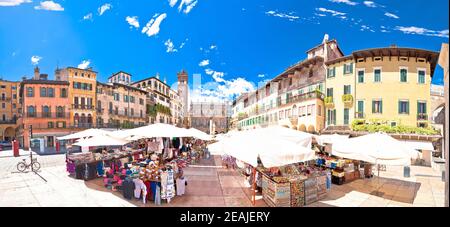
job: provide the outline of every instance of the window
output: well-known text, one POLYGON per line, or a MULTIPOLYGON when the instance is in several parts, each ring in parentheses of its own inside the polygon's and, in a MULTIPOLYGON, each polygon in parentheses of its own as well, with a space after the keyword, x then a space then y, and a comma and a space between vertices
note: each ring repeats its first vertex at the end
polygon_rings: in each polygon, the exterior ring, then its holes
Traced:
POLYGON ((328 110, 327 113, 327 119, 328 125, 335 125, 336 123, 336 111, 335 109, 333 110, 328 110))
POLYGON ((86 103, 86 99, 83 97, 81 97, 81 109, 85 109, 86 103))
POLYGON ((374 82, 381 82, 381 69, 374 69, 374 82))
POLYGON ((43 106, 42 109, 42 117, 47 118, 51 117, 50 114, 50 107, 48 106, 43 106))
POLYGON ((409 114, 409 101, 405 100, 400 100, 398 104, 398 113, 401 114, 409 114))
POLYGON ((60 97, 62 98, 66 98, 67 96, 67 89, 65 88, 61 88, 60 91, 60 97))
POLYGON ((364 83, 364 70, 359 70, 358 73, 358 83, 364 83))
POLYGON ((382 100, 373 100, 372 103, 372 113, 376 113, 381 114, 382 112, 382 100))
POLYGON ((135 103, 135 97, 134 96, 130 96, 130 101, 131 103, 135 103))
POLYGON ((6 104, 4 103, 2 103, 2 109, 5 109, 6 108, 6 104))
POLYGON ((397 122, 393 121, 391 122, 390 123, 391 127, 396 127, 397 126, 397 122))
POLYGON ((120 101, 120 95, 118 93, 114 93, 113 95, 114 97, 115 102, 116 101, 120 101))
POLYGON ((34 106, 28 106, 27 109, 28 117, 36 117, 36 111, 34 106))
POLYGON ((425 70, 418 70, 418 83, 421 84, 425 84, 425 70))
POLYGON ((13 94, 13 99, 17 99, 17 94, 13 94))
POLYGON ((52 122, 48 122, 48 128, 54 128, 54 123, 52 122))
POLYGON ((344 74, 349 74, 353 73, 353 63, 349 63, 351 64, 344 64, 344 68, 343 66, 344 71, 343 74, 346 75, 344 74))
POLYGON ((344 85, 344 94, 351 94, 351 85, 344 85))
POLYGON ((407 69, 405 68, 401 68, 400 71, 400 82, 407 82, 407 69))
POLYGON ((64 117, 64 107, 60 106, 59 107, 58 105, 56 114, 58 118, 60 118, 64 117))
POLYGON ((333 97, 333 88, 327 88, 327 97, 333 97))
POLYGON ((327 78, 331 78, 335 77, 335 71, 336 67, 332 67, 334 68, 328 68, 327 71, 327 78))
POLYGON ((140 105, 144 105, 144 99, 140 98, 139 101, 139 103, 140 105))
POLYGON ((41 87, 40 90, 40 97, 47 97, 47 89, 45 87, 41 87))
POLYGON ((87 83, 82 83, 81 86, 82 91, 83 90, 87 90, 87 83))
POLYGON ((344 108, 344 125, 349 125, 349 110, 348 108, 344 108))
POLYGON ((418 113, 424 113, 428 112, 425 110, 427 109, 426 106, 426 102, 422 101, 418 101, 418 113))
POLYGON ((28 87, 27 90, 27 97, 34 97, 34 89, 32 87, 28 87))
POLYGON ((14 103, 13 102, 12 108, 15 109, 16 108, 16 104, 14 103))
POLYGON ((128 95, 124 95, 124 102, 129 102, 129 96, 128 95))
POLYGON ((131 116, 134 116, 134 108, 131 108, 130 111, 131 116))
POLYGON ((360 100, 357 103, 357 117, 360 118, 364 118, 364 101, 360 100))
POLYGON ((54 97, 54 88, 49 88, 47 89, 48 95, 47 93, 48 97, 54 97))

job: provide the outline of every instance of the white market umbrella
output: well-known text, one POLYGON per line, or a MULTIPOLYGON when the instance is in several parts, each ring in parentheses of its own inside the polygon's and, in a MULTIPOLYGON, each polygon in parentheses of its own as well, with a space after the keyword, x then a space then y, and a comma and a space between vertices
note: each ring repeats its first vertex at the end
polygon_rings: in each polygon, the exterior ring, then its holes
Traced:
POLYGON ((130 141, 123 139, 110 136, 106 135, 99 135, 86 139, 82 139, 72 145, 83 147, 90 147, 109 146, 122 146, 129 143, 130 141))
POLYGON ((332 144, 336 143, 340 141, 346 141, 349 137, 349 135, 345 135, 333 134, 331 135, 325 135, 315 136, 316 139, 318 144, 322 146, 323 146, 326 144, 332 144))
POLYGON ((175 127, 175 126, 167 124, 157 123, 158 124, 153 124, 133 129, 127 130, 121 133, 122 134, 121 138, 130 138, 134 137, 140 139, 144 138, 165 137, 169 138, 172 137, 191 137, 189 136, 190 132, 187 129, 175 127))
POLYGON ((206 140, 204 141, 209 140, 207 141, 212 140, 213 140, 213 136, 206 134, 206 133, 195 128, 191 128, 187 130, 190 134, 191 137, 194 137, 201 140, 206 140))
POLYGON ((242 161, 256 167, 258 157, 260 158, 264 166, 268 168, 282 166, 294 163, 303 162, 315 159, 315 152, 308 147, 304 147, 304 140, 300 139, 296 142, 282 137, 275 134, 262 133, 259 128, 254 130, 244 131, 238 132, 216 143, 209 145, 208 148, 212 153, 222 153, 232 156, 238 160, 242 161))
POLYGON ((411 159, 417 157, 417 151, 405 145, 401 142, 384 133, 375 133, 363 136, 340 141, 333 144, 332 151, 332 155, 352 159, 359 160, 381 165, 408 166, 411 164, 411 159))
POLYGON ((93 129, 89 129, 61 137, 56 138, 59 140, 65 140, 78 139, 83 138, 90 137, 98 135, 108 135, 110 132, 100 129, 99 129, 91 128, 93 129))

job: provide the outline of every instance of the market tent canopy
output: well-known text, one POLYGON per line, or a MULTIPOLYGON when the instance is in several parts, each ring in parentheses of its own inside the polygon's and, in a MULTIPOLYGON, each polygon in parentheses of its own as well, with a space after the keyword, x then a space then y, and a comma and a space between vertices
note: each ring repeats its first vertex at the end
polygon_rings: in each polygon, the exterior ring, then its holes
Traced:
POLYGON ((188 130, 190 134, 192 138, 193 137, 194 137, 201 140, 213 140, 213 137, 210 135, 206 134, 206 133, 195 128, 191 128, 189 129, 188 130))
POLYGON ((322 146, 326 144, 333 144, 338 142, 339 141, 344 141, 349 138, 349 135, 345 135, 333 134, 331 135, 325 135, 315 136, 317 143, 322 146))
POLYGON ((129 143, 130 141, 106 135, 97 135, 87 139, 82 139, 72 145, 83 147, 90 147, 109 146, 122 146, 129 143))
POLYGON ((83 138, 90 137, 98 135, 109 135, 111 132, 106 131, 101 129, 97 129, 93 128, 94 129, 89 129, 79 132, 65 136, 56 138, 59 140, 65 140, 78 139, 83 138))
POLYGON ((413 141, 412 141, 400 141, 402 142, 407 146, 413 149, 417 150, 421 150, 434 151, 435 149, 432 143, 432 142, 413 141))
POLYGON ((181 128, 176 127, 172 125, 159 123, 155 123, 157 124, 153 124, 133 129, 127 130, 125 130, 115 135, 119 136, 124 139, 131 139, 135 138, 135 140, 144 138, 165 137, 169 138, 172 137, 189 137, 190 133, 187 129, 181 128))
POLYGON ((417 151, 406 146, 401 142, 384 133, 374 133, 363 136, 340 141, 332 145, 332 155, 350 159, 365 161, 370 163, 386 165, 401 165, 405 166, 411 164, 411 159, 419 157, 417 151))
POLYGON ((222 138, 219 142, 209 145, 208 148, 212 154, 226 154, 232 156, 236 159, 256 167, 257 165, 258 156, 260 158, 263 165, 268 168, 273 167, 282 166, 294 163, 303 162, 315 159, 315 153, 310 147, 312 136, 293 130, 289 129, 281 129, 277 127, 273 127, 271 128, 267 128, 236 132, 222 138))

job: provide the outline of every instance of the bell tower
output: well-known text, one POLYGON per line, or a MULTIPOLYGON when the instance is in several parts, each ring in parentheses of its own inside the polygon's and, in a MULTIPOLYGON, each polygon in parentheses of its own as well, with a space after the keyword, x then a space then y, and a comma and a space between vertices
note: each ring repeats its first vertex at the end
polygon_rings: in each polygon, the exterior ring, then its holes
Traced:
POLYGON ((181 72, 177 73, 178 81, 178 94, 181 100, 181 102, 183 106, 184 117, 187 118, 189 115, 189 107, 188 103, 189 97, 188 75, 188 73, 183 69, 181 72))

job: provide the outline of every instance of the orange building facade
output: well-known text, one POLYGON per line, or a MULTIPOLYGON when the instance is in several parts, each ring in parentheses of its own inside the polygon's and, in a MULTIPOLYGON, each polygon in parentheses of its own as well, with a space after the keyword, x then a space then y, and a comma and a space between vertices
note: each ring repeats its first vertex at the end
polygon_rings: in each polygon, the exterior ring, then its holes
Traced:
POLYGON ((70 126, 70 107, 71 103, 69 99, 69 82, 63 81, 48 80, 45 78, 26 80, 22 81, 20 90, 23 101, 23 147, 27 150, 30 146, 34 150, 39 150, 44 153, 43 149, 55 149, 58 142, 56 138, 71 133, 70 126))

